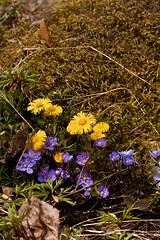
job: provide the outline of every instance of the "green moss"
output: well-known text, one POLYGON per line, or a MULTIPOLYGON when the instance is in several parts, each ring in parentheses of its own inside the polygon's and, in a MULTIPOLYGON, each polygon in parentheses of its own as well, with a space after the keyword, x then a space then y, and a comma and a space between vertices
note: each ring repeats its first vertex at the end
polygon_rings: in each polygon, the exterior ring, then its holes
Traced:
POLYGON ((108 151, 127 148, 131 143, 133 147, 138 145, 143 153, 150 148, 149 142, 159 138, 156 131, 159 131, 159 90, 160 85, 159 80, 159 62, 160 57, 159 48, 159 6, 158 1, 118 0, 113 1, 111 0, 76 0, 72 1, 59 2, 43 14, 47 16, 46 21, 49 27, 55 47, 51 49, 42 41, 39 32, 39 25, 34 25, 32 19, 15 23, 15 29, 6 31, 0 52, 2 56, 0 60, 0 67, 5 68, 17 66, 26 64, 31 66, 30 71, 36 74, 41 74, 39 81, 42 87, 42 91, 33 90, 33 98, 42 94, 49 94, 58 89, 63 89, 70 86, 72 90, 71 98, 78 94, 83 97, 81 104, 77 105, 77 110, 81 109, 94 112, 98 118, 101 114, 110 124, 111 128, 111 132, 108 136, 108 151), (90 48, 89 46, 93 47, 112 58, 124 66, 129 70, 135 73, 149 83, 155 86, 155 89, 143 81, 134 76, 114 62, 90 48), (96 94, 103 92, 108 93, 101 95, 87 96, 91 94, 96 94), (111 92, 108 91, 120 88, 121 89, 111 92))

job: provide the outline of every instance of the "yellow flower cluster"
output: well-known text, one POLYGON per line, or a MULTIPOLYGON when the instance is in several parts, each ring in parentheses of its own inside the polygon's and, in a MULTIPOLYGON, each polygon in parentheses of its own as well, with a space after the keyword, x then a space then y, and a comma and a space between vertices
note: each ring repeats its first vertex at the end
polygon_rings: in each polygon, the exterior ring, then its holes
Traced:
POLYGON ((109 126, 108 124, 104 122, 99 122, 101 123, 97 123, 93 128, 93 132, 94 131, 90 136, 92 140, 100 139, 105 137, 105 134, 103 134, 109 130, 109 126))
POLYGON ((82 135, 84 132, 85 134, 92 131, 92 127, 96 122, 96 120, 94 116, 93 115, 89 113, 89 114, 82 112, 78 113, 77 115, 73 116, 73 118, 70 122, 67 127, 67 131, 72 135, 76 134, 78 135, 82 135))
POLYGON ((44 115, 48 116, 52 116, 55 117, 60 115, 63 111, 62 107, 60 106, 54 105, 52 104, 50 99, 49 99, 39 98, 41 99, 37 99, 32 102, 30 102, 28 107, 27 110, 30 111, 36 115, 36 114, 42 112, 40 111, 44 111, 44 115))
POLYGON ((45 143, 46 137, 47 137, 45 132, 41 130, 40 130, 35 134, 34 135, 31 139, 33 146, 33 150, 36 151, 40 150, 45 143))

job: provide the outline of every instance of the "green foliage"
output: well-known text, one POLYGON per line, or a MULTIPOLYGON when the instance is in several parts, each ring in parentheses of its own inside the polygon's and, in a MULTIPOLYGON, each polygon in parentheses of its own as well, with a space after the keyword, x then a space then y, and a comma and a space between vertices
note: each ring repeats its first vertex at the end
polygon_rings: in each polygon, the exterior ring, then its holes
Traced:
POLYGON ((13 92, 19 88, 23 91, 25 92, 26 88, 25 89, 27 83, 33 84, 32 89, 34 85, 41 87, 36 79, 41 75, 37 74, 30 74, 29 66, 27 64, 26 66, 13 69, 14 68, 9 68, 9 69, 1 73, 0 76, 1 81, 0 85, 0 89, 6 89, 11 91, 9 92, 13 92))
POLYGON ((133 207, 134 207, 134 203, 132 206, 127 209, 125 207, 122 213, 122 216, 118 217, 118 219, 115 215, 109 214, 107 214, 103 211, 97 211, 99 212, 101 216, 104 216, 98 221, 100 221, 99 225, 102 225, 106 223, 107 222, 111 222, 110 228, 112 228, 116 223, 121 229, 122 225, 122 222, 125 220, 133 219, 137 219, 139 218, 135 217, 130 213, 133 207))
POLYGON ((116 234, 116 233, 111 235, 107 235, 107 238, 117 240, 135 240, 138 238, 134 238, 133 235, 134 234, 130 234, 126 236, 126 232, 125 231, 120 234, 116 234))
POLYGON ((8 212, 8 216, 3 219, 3 218, 1 219, 0 224, 0 230, 3 231, 4 235, 8 240, 13 239, 13 235, 22 219, 26 217, 25 216, 31 211, 29 210, 25 211, 21 217, 20 218, 17 214, 17 210, 15 205, 14 204, 10 206, 9 205, 8 212))

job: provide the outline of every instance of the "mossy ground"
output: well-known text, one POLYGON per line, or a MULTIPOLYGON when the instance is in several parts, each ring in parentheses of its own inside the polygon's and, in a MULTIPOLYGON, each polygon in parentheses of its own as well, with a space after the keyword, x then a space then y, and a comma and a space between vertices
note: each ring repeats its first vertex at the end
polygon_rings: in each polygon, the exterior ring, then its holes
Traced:
POLYGON ((101 115, 107 119, 111 125, 112 132, 110 140, 110 147, 122 144, 121 148, 125 149, 131 144, 136 146, 140 150, 152 148, 151 142, 156 142, 159 138, 158 132, 160 131, 159 118, 160 114, 159 95, 159 60, 160 56, 159 51, 159 8, 158 1, 147 1, 140 2, 136 0, 132 1, 93 1, 88 0, 84 1, 73 1, 59 2, 50 9, 46 9, 38 15, 35 14, 27 20, 20 20, 14 23, 14 28, 5 31, 1 45, 1 54, 0 67, 4 70, 10 67, 29 65, 32 73, 40 74, 39 82, 41 86, 39 89, 28 86, 26 93, 31 99, 42 96, 42 94, 51 94, 58 89, 64 89, 68 87, 72 89, 68 97, 78 96, 83 98, 75 105, 80 109, 90 111, 94 113, 99 117, 101 115), (55 47, 51 48, 46 45, 41 39, 39 32, 39 24, 34 24, 44 16, 49 27, 55 47), (137 78, 120 66, 103 55, 93 50, 89 46, 93 47, 110 57, 145 80, 146 82, 137 78))
MULTIPOLYGON (((137 162, 147 164, 148 155, 148 151, 160 148, 159 142, 160 122, 160 104, 159 93, 160 83, 159 78, 160 74, 159 61, 160 57, 159 46, 160 42, 159 33, 159 25, 160 9, 158 0, 145 1, 131 0, 75 0, 71 1, 58 1, 51 9, 46 9, 42 12, 36 12, 27 19, 21 18, 14 23, 14 27, 5 30, 0 46, 0 67, 1 71, 30 64, 30 73, 40 74, 39 81, 40 87, 35 87, 30 84, 26 84, 25 93, 30 100, 40 97, 50 95, 50 96, 58 90, 70 88, 71 90, 63 101, 63 107, 67 109, 69 103, 67 99, 80 98, 74 104, 77 110, 83 110, 94 113, 97 118, 103 117, 110 125, 110 132, 107 136, 108 143, 107 152, 124 150, 131 147, 137 150, 137 162), (51 49, 42 39, 39 32, 39 19, 44 18, 50 30, 54 45, 51 49), (131 73, 134 73, 143 79, 140 79, 131 73), (112 60, 107 57, 108 55, 112 60)), ((11 93, 15 90, 6 88, 11 93)), ((143 170, 139 170, 139 177, 143 170)))

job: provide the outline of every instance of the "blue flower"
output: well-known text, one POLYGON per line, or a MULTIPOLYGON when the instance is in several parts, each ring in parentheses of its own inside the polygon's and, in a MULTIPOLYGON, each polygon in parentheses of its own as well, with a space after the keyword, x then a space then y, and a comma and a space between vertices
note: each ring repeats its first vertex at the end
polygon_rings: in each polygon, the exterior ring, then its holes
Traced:
POLYGON ((90 192, 91 188, 89 187, 90 188, 86 188, 84 192, 84 196, 88 197, 90 200, 91 196, 91 193, 90 192))
POLYGON ((47 182, 47 176, 49 169, 49 165, 47 164, 46 163, 45 167, 40 167, 40 169, 41 171, 36 174, 39 176, 38 179, 40 182, 47 182))
POLYGON ((56 173, 54 169, 52 169, 49 171, 48 172, 46 176, 47 176, 47 181, 50 180, 51 181, 55 181, 57 177, 56 178, 56 173))
POLYGON ((81 174, 77 175, 77 179, 76 184, 78 183, 78 179, 79 181, 79 185, 83 185, 81 186, 85 187, 89 185, 93 184, 92 176, 91 175, 86 172, 88 171, 83 171, 81 175, 81 178, 80 175, 81 174), (79 178, 79 176, 80 177, 80 181, 79 178))
POLYGON ((57 137, 53 138, 54 137, 47 137, 45 141, 45 143, 43 147, 46 149, 51 150, 53 150, 55 145, 57 144, 57 137))
POLYGON ((70 174, 62 168, 57 168, 55 171, 56 176, 63 179, 66 179, 70 177, 70 174))
POLYGON ((103 138, 99 139, 95 139, 97 140, 94 142, 97 147, 101 147, 104 148, 106 146, 107 142, 107 140, 103 138))
POLYGON ((154 180, 159 181, 158 184, 158 186, 160 186, 160 170, 159 168, 158 173, 159 175, 155 175, 154 178, 154 180))
POLYGON ((18 166, 16 166, 16 169, 21 171, 25 171, 29 174, 32 174, 33 173, 33 169, 32 168, 34 164, 34 163, 29 160, 31 159, 24 158, 26 159, 21 159, 21 160, 18 166))
POLYGON ((41 159, 41 158, 40 154, 41 156, 41 152, 35 152, 35 154, 33 150, 31 147, 28 151, 28 153, 24 153, 23 156, 24 158, 30 160, 31 162, 32 160, 35 166, 36 162, 36 161, 41 159))
POLYGON ((73 155, 69 155, 69 154, 67 151, 66 153, 62 152, 62 159, 64 163, 68 163, 69 162, 73 159, 73 155))
POLYGON ((123 163, 127 165, 132 165, 134 162, 134 158, 129 155, 127 155, 123 157, 123 163))
POLYGON ((99 196, 103 197, 101 198, 106 198, 109 194, 108 188, 103 186, 103 185, 98 188, 98 192, 99 196))
POLYGON ((133 156, 138 152, 136 152, 132 149, 127 150, 129 151, 119 151, 121 152, 117 151, 122 157, 127 156, 133 156))
POLYGON ((120 155, 116 152, 112 152, 109 156, 110 156, 110 161, 114 162, 119 160, 120 159, 120 155))
POLYGON ((61 178, 66 179, 70 177, 70 175, 67 171, 63 170, 61 173, 61 178))
POLYGON ((156 150, 151 151, 153 152, 149 151, 149 152, 151 156, 155 159, 159 159, 158 158, 160 155, 160 149, 156 150))
POLYGON ((89 156, 85 153, 83 152, 81 155, 77 155, 76 159, 78 160, 76 161, 79 165, 83 166, 87 164, 88 164, 88 162, 89 156))

